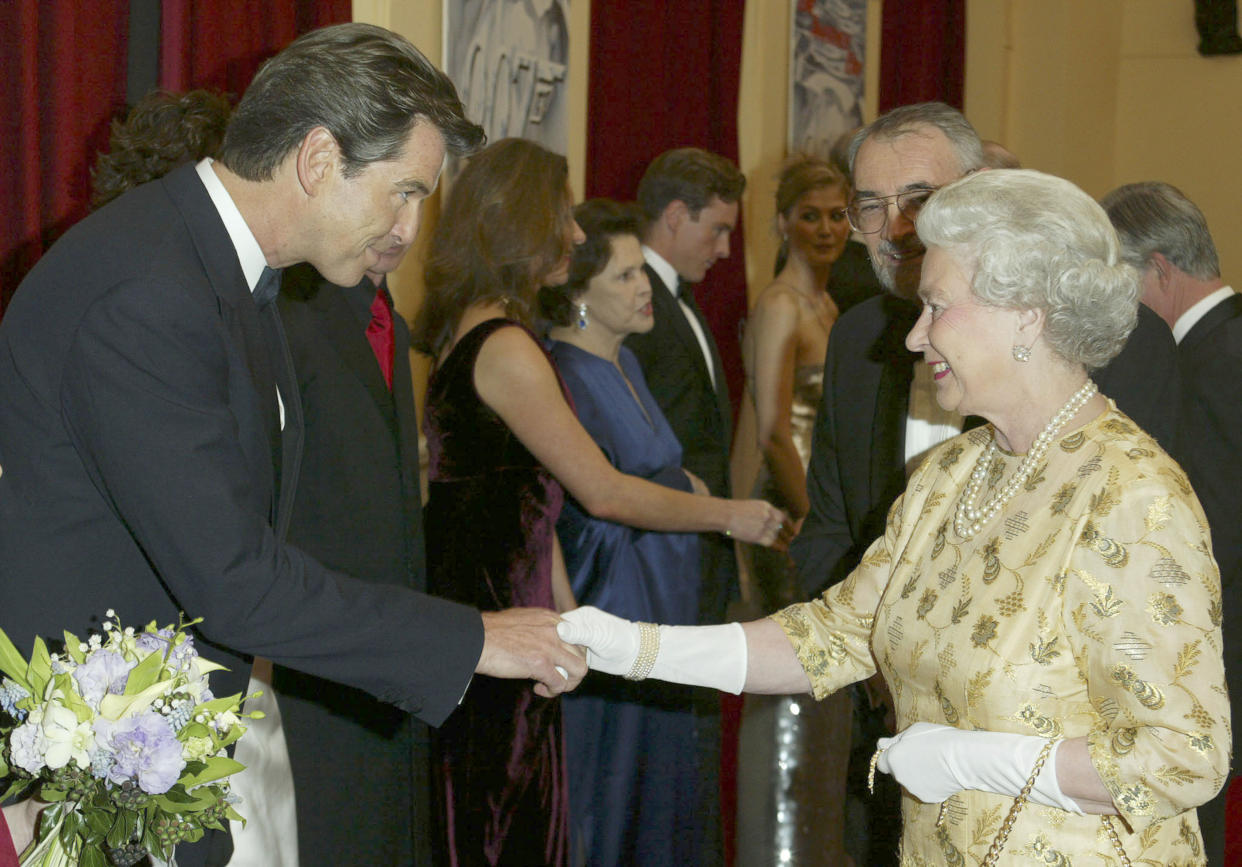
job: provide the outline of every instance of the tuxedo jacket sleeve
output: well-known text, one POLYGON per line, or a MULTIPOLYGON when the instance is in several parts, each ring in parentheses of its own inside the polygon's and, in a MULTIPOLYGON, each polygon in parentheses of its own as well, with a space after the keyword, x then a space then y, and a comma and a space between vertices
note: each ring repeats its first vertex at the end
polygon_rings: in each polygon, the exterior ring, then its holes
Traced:
POLYGON ((208 652, 233 670, 215 687, 218 693, 243 688, 250 654, 365 690, 436 724, 455 707, 480 653, 483 629, 477 612, 401 588, 364 582, 327 568, 277 537, 271 525, 273 486, 267 420, 275 397, 272 379, 263 375, 266 347, 254 337, 262 332, 233 247, 192 165, 128 194, 77 225, 48 252, 19 288, 0 328, 0 565, 0 617, 20 646, 28 647, 35 634, 58 637, 62 628, 82 629, 112 607, 130 623, 175 621, 178 609, 204 619, 199 632, 217 648, 208 652))

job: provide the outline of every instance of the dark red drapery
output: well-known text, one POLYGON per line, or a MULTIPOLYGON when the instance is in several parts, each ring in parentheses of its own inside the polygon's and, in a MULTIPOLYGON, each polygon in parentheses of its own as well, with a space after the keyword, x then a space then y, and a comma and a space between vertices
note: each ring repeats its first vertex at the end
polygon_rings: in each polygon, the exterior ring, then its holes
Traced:
POLYGON ((109 120, 125 104, 127 35, 129 4, 126 0, 96 0, 87 11, 79 0, 6 0, 0 6, 0 92, 0 114, 6 127, 0 163, 0 314, 20 280, 51 243, 89 210, 90 186, 89 169, 99 151, 107 146, 109 120))
POLYGON ((161 34, 159 81, 162 88, 175 91, 203 88, 219 90, 237 96, 244 92, 259 65, 299 35, 322 26, 351 21, 351 0, 186 0, 164 0, 161 12, 161 34))
POLYGON ((882 14, 881 61, 878 108, 881 113, 902 105, 932 100, 943 101, 959 109, 963 108, 965 61, 965 0, 904 0, 900 3, 885 3, 882 14))
MULTIPOLYGON (((591 12, 587 124, 586 195, 632 200, 646 165, 661 152, 675 147, 698 146, 738 161, 737 112, 743 28, 744 3, 733 0, 631 0, 625 3, 593 2, 591 12)), ((748 312, 742 234, 740 227, 731 239, 732 255, 714 266, 695 293, 718 343, 735 410, 741 395, 742 371, 737 328, 748 312)))

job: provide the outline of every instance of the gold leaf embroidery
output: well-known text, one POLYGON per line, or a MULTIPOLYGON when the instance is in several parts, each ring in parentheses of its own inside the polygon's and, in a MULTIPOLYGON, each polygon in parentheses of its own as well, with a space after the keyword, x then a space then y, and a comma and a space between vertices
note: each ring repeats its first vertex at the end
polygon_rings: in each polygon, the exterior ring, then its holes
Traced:
POLYGON ((1111 669, 1110 676, 1113 681, 1132 693, 1143 706, 1151 710, 1157 710, 1163 707, 1165 703, 1165 697, 1159 688, 1139 678, 1129 666, 1123 665, 1117 665, 1111 669))
POLYGON ((1190 784, 1198 780, 1203 779, 1202 775, 1193 772, 1186 768, 1163 766, 1155 772, 1156 777, 1162 780, 1180 785, 1185 785, 1190 784))
POLYGON ((926 588, 921 597, 916 609, 916 615, 918 620, 926 620, 926 615, 929 614, 934 607, 938 599, 938 594, 933 588, 926 588))
POLYGON ((1052 515, 1059 515, 1064 514, 1077 489, 1076 483, 1072 482, 1067 482, 1061 486, 1053 496, 1051 502, 1050 507, 1052 515))
POLYGON ((1146 518, 1146 526, 1149 533, 1164 526, 1169 520, 1171 516, 1171 506, 1167 495, 1155 498, 1149 506, 1146 518))
POLYGON ((1137 729, 1133 727, 1122 727, 1114 731, 1110 740, 1110 746, 1114 754, 1120 757, 1128 754, 1134 749, 1137 733, 1137 729))
POLYGON ((1172 594, 1158 593, 1149 596, 1146 610, 1155 624, 1163 626, 1172 626, 1180 622, 1183 610, 1180 604, 1172 594))
POLYGON ((989 668, 976 673, 971 677, 966 690, 967 702, 967 706, 972 707, 978 705, 983 700, 985 691, 991 680, 994 669, 989 668))
POLYGON ((1050 664, 1061 652, 1056 646, 1060 638, 1054 635, 1050 640, 1040 636, 1037 644, 1030 644, 1028 645, 1032 659, 1038 664, 1046 666, 1050 664))
POLYGON ((969 612, 972 600, 972 597, 967 597, 958 601, 953 609, 951 617, 951 623, 955 625, 960 623, 966 616, 969 612))
POLYGON ((977 647, 986 647, 996 636, 997 632, 998 622, 990 616, 985 614, 980 617, 976 623, 971 636, 972 644, 977 647))

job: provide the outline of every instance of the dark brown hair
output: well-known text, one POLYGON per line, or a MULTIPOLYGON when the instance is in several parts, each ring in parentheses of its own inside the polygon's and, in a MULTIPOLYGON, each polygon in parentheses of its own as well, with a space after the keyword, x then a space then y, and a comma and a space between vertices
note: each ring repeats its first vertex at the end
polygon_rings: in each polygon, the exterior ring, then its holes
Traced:
POLYGON ((450 342, 465 310, 475 304, 508 300, 511 312, 525 320, 535 299, 539 278, 566 255, 571 203, 567 191, 568 173, 566 159, 527 139, 507 138, 494 143, 469 160, 453 184, 444 210, 432 234, 424 276, 426 295, 414 325, 412 343, 417 350, 435 356, 450 342))
POLYGON ((656 221, 671 201, 682 201, 687 207, 692 218, 697 219, 700 213, 715 197, 726 203, 738 202, 744 192, 746 179, 736 165, 724 157, 699 148, 679 148, 662 153, 649 165, 638 186, 636 197, 647 222, 656 221))
POLYGON ((124 119, 113 121, 108 152, 100 155, 91 173, 93 190, 92 205, 100 207, 131 188, 163 176, 179 164, 215 155, 221 147, 232 106, 223 94, 202 90, 194 90, 181 94, 158 90, 147 94, 132 108, 124 119))
POLYGON ((565 285, 554 287, 541 287, 538 294, 540 315, 553 324, 564 326, 571 324, 575 302, 586 290, 591 279, 605 270, 613 254, 612 243, 615 237, 630 235, 641 240, 642 216, 637 206, 598 197, 581 204, 574 209, 574 218, 585 235, 585 241, 573 249, 568 281, 565 285))

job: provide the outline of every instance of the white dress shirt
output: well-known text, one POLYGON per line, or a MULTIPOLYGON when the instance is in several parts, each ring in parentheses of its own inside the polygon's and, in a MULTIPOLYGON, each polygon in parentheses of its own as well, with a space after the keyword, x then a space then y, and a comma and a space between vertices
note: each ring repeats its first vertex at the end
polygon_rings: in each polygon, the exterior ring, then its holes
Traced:
MULTIPOLYGON (((271 685, 252 675, 248 687, 248 694, 263 693, 245 702, 244 712, 261 711, 266 715, 261 719, 247 720, 247 732, 236 744, 234 758, 247 768, 232 778, 232 791, 243 798, 237 809, 247 820, 246 825, 230 822, 234 851, 228 867, 298 867, 297 825, 292 771, 278 705, 271 685)), ((266 260, 259 245, 227 191, 211 167, 212 160, 208 158, 197 164, 196 169, 225 226, 236 252, 249 288, 253 292, 266 266, 266 260)), ((284 423, 284 408, 277 388, 282 430, 284 423)), ((255 671, 268 671, 270 681, 270 664, 258 664, 255 671)))
POLYGON ((1201 299, 1185 311, 1175 322, 1172 330, 1175 341, 1179 344, 1189 331, 1213 308, 1235 293, 1231 286, 1225 286, 1201 299))

